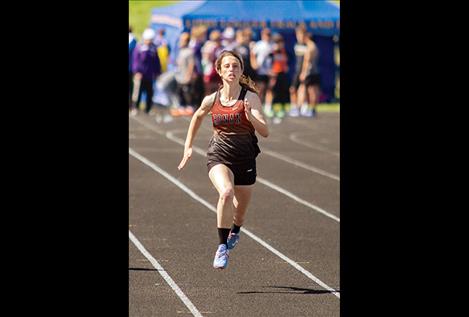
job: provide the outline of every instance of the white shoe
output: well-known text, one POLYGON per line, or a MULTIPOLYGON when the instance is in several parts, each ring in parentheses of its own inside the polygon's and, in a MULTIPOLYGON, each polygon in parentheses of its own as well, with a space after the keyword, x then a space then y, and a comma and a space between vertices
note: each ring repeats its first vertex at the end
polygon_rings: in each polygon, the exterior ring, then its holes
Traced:
POLYGON ((163 117, 163 123, 167 123, 172 121, 174 120, 172 116, 165 114, 163 117))
POLYGON ((280 124, 282 121, 282 119, 277 117, 274 117, 273 119, 273 123, 276 124, 280 124))
POLYGON ((307 117, 313 117, 313 113, 312 109, 310 109, 306 110, 306 111, 302 113, 302 116, 307 117))
POLYGON ((292 117, 299 117, 300 115, 299 110, 296 108, 291 108, 289 112, 289 116, 292 117))

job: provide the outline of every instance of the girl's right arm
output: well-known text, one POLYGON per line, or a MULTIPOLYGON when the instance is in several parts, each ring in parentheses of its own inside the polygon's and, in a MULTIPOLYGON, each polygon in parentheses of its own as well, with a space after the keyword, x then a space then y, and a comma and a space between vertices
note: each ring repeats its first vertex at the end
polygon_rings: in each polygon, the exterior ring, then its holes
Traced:
POLYGON ((202 122, 205 117, 210 111, 213 104, 216 92, 208 96, 203 99, 201 106, 197 110, 192 117, 188 130, 185 143, 184 150, 184 154, 182 159, 178 167, 179 171, 183 168, 191 157, 192 155, 192 144, 196 134, 202 122))

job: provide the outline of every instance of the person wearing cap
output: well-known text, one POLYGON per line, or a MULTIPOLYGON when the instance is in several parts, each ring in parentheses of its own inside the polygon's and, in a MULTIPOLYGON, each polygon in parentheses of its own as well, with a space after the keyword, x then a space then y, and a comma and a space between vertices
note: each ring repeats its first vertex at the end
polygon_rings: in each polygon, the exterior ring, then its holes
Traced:
POLYGON ((152 107, 152 101, 154 92, 153 88, 153 84, 156 79, 161 73, 161 67, 156 45, 152 42, 155 36, 155 30, 148 28, 144 30, 142 37, 142 42, 138 43, 133 53, 133 61, 132 68, 134 75, 134 89, 132 98, 134 110, 138 110, 141 99, 142 92, 145 91, 146 95, 146 104, 145 113, 149 114, 152 107))
POLYGON ((133 83, 133 77, 132 66, 133 52, 136 46, 137 42, 136 38, 132 32, 132 28, 133 27, 129 26, 129 111, 132 111, 132 103, 133 83))
POLYGON ((232 50, 235 48, 237 44, 235 40, 235 32, 233 28, 231 27, 227 27, 222 34, 222 45, 225 51, 226 50, 232 50))

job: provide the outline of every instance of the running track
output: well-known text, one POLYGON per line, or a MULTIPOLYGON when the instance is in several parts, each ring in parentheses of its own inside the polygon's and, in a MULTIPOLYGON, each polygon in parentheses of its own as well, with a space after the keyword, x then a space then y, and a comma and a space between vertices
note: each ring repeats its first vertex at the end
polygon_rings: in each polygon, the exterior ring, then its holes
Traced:
POLYGON ((269 124, 271 135, 266 139, 259 136, 259 144, 262 151, 257 160, 258 178, 239 244, 231 254, 227 270, 216 270, 212 268, 213 257, 218 243, 215 208, 218 196, 207 175, 205 152, 211 133, 210 118, 205 119, 195 140, 193 158, 182 172, 176 170, 183 153, 183 144, 189 123, 189 118, 177 118, 170 122, 156 122, 155 116, 139 115, 129 119, 129 316, 141 317, 154 316, 340 316, 340 285, 339 272, 340 226, 339 113, 323 112, 318 119, 298 118, 286 118, 280 125, 269 124))

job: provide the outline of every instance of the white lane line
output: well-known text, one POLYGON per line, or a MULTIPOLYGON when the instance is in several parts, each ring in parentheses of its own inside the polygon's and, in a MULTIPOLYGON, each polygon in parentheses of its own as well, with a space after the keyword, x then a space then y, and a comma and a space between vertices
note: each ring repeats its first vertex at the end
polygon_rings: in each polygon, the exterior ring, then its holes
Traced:
POLYGON ((288 191, 270 182, 269 181, 258 176, 257 179, 258 181, 267 186, 285 195, 299 203, 304 205, 340 223, 340 218, 315 205, 312 204, 307 201, 302 199, 288 191))
MULTIPOLYGON (((280 187, 261 177, 257 176, 257 180, 264 185, 283 194, 301 204, 322 214, 340 223, 340 218, 315 205, 304 200, 285 189, 280 187)), ((163 135, 174 142, 184 146, 185 140, 174 136, 172 132, 165 132, 158 129, 144 122, 139 119, 132 117, 140 123, 149 129, 161 135, 163 135)), ((206 156, 206 152, 197 146, 193 146, 193 151, 205 157, 206 156)))
POLYGON ((148 252, 140 242, 133 234, 129 229, 129 238, 139 250, 150 262, 157 270, 167 283, 171 287, 186 306, 191 312, 193 316, 200 317, 204 317, 193 304, 169 275, 153 256, 148 252))
POLYGON ((335 156, 340 157, 340 155, 338 152, 332 151, 329 150, 321 146, 312 144, 298 139, 298 134, 296 133, 292 133, 289 135, 289 139, 294 142, 310 148, 324 152, 335 156))
MULTIPOLYGON (((131 155, 163 176, 180 188, 190 196, 205 206, 210 210, 216 213, 216 209, 213 205, 206 201, 178 180, 162 169, 154 163, 149 160, 133 150, 132 148, 129 148, 129 154, 131 155)), ((243 227, 242 226, 241 230, 256 241, 282 259, 309 278, 325 289, 329 290, 333 294, 339 298, 340 298, 340 293, 323 282, 308 271, 286 256, 277 250, 260 238, 253 233, 243 227)))
POLYGON ((316 173, 330 178, 335 180, 340 181, 340 177, 336 175, 320 169, 306 164, 289 157, 277 152, 273 151, 263 148, 261 153, 264 153, 278 159, 294 165, 316 173))

